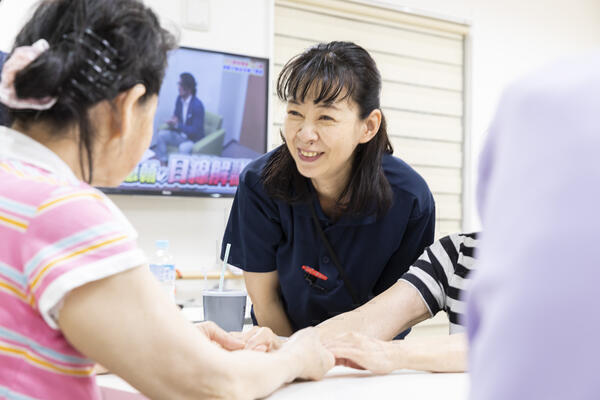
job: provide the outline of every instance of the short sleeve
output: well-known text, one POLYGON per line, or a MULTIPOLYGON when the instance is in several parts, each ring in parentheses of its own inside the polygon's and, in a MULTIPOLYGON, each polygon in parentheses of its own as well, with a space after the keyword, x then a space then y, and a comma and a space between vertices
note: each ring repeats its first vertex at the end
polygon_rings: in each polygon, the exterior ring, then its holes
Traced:
POLYGON ((449 284, 456 273, 459 255, 458 248, 463 240, 463 236, 455 234, 440 239, 427 248, 419 258, 413 263, 408 272, 403 275, 401 279, 411 284, 419 293, 426 305, 431 315, 434 316, 438 312, 446 308, 449 284))
POLYGON ((25 234, 21 249, 21 255, 30 294, 35 305, 48 325, 54 329, 58 329, 57 314, 64 298, 70 291, 87 283, 105 278, 146 263, 147 259, 136 243, 137 235, 134 229, 114 204, 100 192, 90 187, 56 190, 39 206, 25 234))
POLYGON ((227 242, 231 244, 228 263, 249 272, 270 272, 276 270, 276 257, 277 249, 283 238, 282 227, 277 205, 265 192, 260 177, 256 171, 246 169, 241 176, 239 185, 234 200, 224 236, 221 256, 223 260, 227 242))
POLYGON ((394 284, 409 268, 414 261, 422 254, 426 247, 433 242, 435 227, 435 204, 432 195, 428 193, 425 204, 421 204, 417 207, 421 213, 413 212, 405 227, 400 245, 391 257, 376 285, 374 292, 377 294, 381 293, 394 284))

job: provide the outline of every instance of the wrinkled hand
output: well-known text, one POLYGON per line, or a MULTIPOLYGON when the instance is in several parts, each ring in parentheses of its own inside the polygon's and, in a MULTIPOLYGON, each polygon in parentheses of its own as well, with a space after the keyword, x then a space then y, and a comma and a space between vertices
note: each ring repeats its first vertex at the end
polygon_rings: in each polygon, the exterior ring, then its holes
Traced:
POLYGON ((220 328, 218 325, 211 321, 207 321, 196 324, 196 327, 207 337, 212 341, 218 344, 225 349, 230 351, 243 349, 245 346, 245 342, 220 328))
POLYGON ((242 340, 245 344, 244 349, 256 351, 267 352, 276 350, 280 348, 283 342, 270 328, 255 326, 244 332, 232 332, 231 335, 238 339, 242 340))
POLYGON ((386 374, 396 369, 393 364, 389 349, 392 344, 360 334, 354 333, 344 333, 328 341, 326 347, 334 354, 336 361, 336 365, 341 365, 357 369, 366 369, 376 374, 386 374))
POLYGON ((301 367, 301 371, 298 377, 302 379, 315 380, 321 379, 335 364, 335 359, 332 353, 321 343, 318 332, 316 328, 307 328, 297 332, 293 335, 282 345, 281 350, 290 352, 294 354, 296 359, 301 367))

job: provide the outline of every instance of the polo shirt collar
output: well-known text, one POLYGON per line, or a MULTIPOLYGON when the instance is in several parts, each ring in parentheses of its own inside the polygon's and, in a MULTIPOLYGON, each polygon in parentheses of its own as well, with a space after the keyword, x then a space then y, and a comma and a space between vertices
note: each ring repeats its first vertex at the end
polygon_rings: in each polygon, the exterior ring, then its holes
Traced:
POLYGON ((0 160, 6 159, 13 160, 17 160, 35 166, 52 173, 63 179, 75 182, 80 182, 68 165, 55 153, 45 146, 30 137, 8 127, 0 126, 0 160))
MULTIPOLYGON (((371 224, 376 222, 377 218, 376 214, 374 214, 363 216, 342 216, 341 218, 334 222, 324 213, 316 195, 314 187, 309 179, 308 182, 309 189, 313 195, 312 203, 315 207, 317 216, 319 220, 327 223, 333 226, 358 226, 371 224)), ((295 210, 300 214, 307 217, 312 218, 311 203, 302 203, 294 206, 295 210)))

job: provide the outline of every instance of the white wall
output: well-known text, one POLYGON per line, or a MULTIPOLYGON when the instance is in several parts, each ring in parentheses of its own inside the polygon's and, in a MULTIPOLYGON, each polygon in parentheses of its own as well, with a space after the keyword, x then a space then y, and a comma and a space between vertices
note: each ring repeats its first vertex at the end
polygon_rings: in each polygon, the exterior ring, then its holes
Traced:
POLYGON ((465 216, 467 230, 479 229, 479 221, 475 208, 473 192, 476 179, 476 164, 479 151, 503 88, 509 83, 525 73, 553 59, 594 47, 600 48, 600 0, 502 0, 388 0, 389 4, 411 8, 415 10, 455 17, 459 20, 468 20, 471 24, 471 128, 472 143, 470 156, 473 162, 470 175, 473 185, 469 188, 465 202, 470 205, 465 216))
MULTIPOLYGON (((471 128, 473 142, 471 154, 474 162, 502 89, 507 83, 540 64, 566 54, 600 45, 600 0, 532 0, 525 2, 518 0, 391 0, 386 3, 469 20, 472 25, 472 98, 471 128)), ((139 231, 141 246, 148 251, 153 251, 153 241, 158 238, 171 238, 175 254, 181 267, 188 268, 212 266, 215 261, 215 243, 221 236, 226 215, 231 204, 231 199, 167 198, 136 196, 113 196, 114 200, 124 211, 139 231)), ((205 48, 272 58, 272 0, 211 0, 210 29, 207 33, 181 30, 181 45, 205 48)), ((0 49, 8 50, 18 28, 24 22, 25 11, 35 2, 31 0, 5 0, 0 3, 0 49)), ((183 0, 146 0, 170 25, 178 25, 182 20, 183 0)), ((466 215, 468 229, 478 227, 473 206, 466 215)), ((474 169, 471 175, 474 180, 474 169)))

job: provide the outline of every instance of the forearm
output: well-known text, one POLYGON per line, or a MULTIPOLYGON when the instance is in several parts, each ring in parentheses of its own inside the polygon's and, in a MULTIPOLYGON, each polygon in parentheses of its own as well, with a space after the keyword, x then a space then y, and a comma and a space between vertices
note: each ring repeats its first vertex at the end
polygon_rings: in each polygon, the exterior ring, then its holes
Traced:
POLYGON ((233 392, 229 398, 242 399, 252 399, 265 397, 274 391, 283 384, 290 382, 299 377, 301 370, 300 364, 296 357, 287 350, 279 350, 274 352, 266 353, 245 350, 229 353, 230 360, 229 365, 231 373, 231 378, 228 383, 232 388, 233 392))
MULTIPOLYGON (((188 347, 189 352, 185 355, 179 352, 180 356, 172 357, 173 361, 171 373, 156 377, 155 385, 161 387, 152 392, 145 392, 152 398, 161 398, 170 399, 174 398, 187 399, 209 398, 214 399, 253 399, 265 397, 282 385, 297 378, 301 374, 300 362, 291 352, 284 350, 268 353, 249 351, 245 350, 232 352, 227 352, 210 343, 210 349, 206 346, 196 346, 196 351, 188 347)), ((163 371, 167 369, 163 366, 163 371)))
POLYGON ((88 284, 71 292, 67 297, 59 315, 59 324, 62 332, 75 348, 123 378, 147 396, 154 399, 216 397, 226 397, 228 375, 226 366, 218 362, 226 352, 203 336, 196 328, 186 321, 146 268, 136 268, 99 281, 88 284))
POLYGON ((391 340, 399 333, 421 321, 430 317, 429 311, 416 289, 411 285, 403 281, 398 281, 392 287, 362 306, 352 311, 341 314, 318 325, 322 338, 332 338, 342 333, 353 332, 384 340, 391 340))
POLYGON ((436 372, 463 372, 467 370, 467 342, 465 334, 455 334, 453 335, 410 339, 388 342, 386 354, 390 357, 394 369, 407 369, 436 372))
POLYGON ((260 326, 269 327, 276 335, 287 337, 293 335, 293 329, 286 313, 285 312, 281 299, 277 297, 269 301, 260 302, 254 304, 254 312, 257 320, 260 326))
POLYGON ((323 340, 328 340, 346 332, 353 332, 362 334, 368 336, 383 339, 379 336, 389 336, 386 331, 390 331, 390 329, 383 325, 387 325, 386 321, 382 321, 382 324, 378 326, 374 323, 376 316, 369 313, 364 305, 354 310, 338 315, 323 322, 317 326, 320 335, 323 340))

